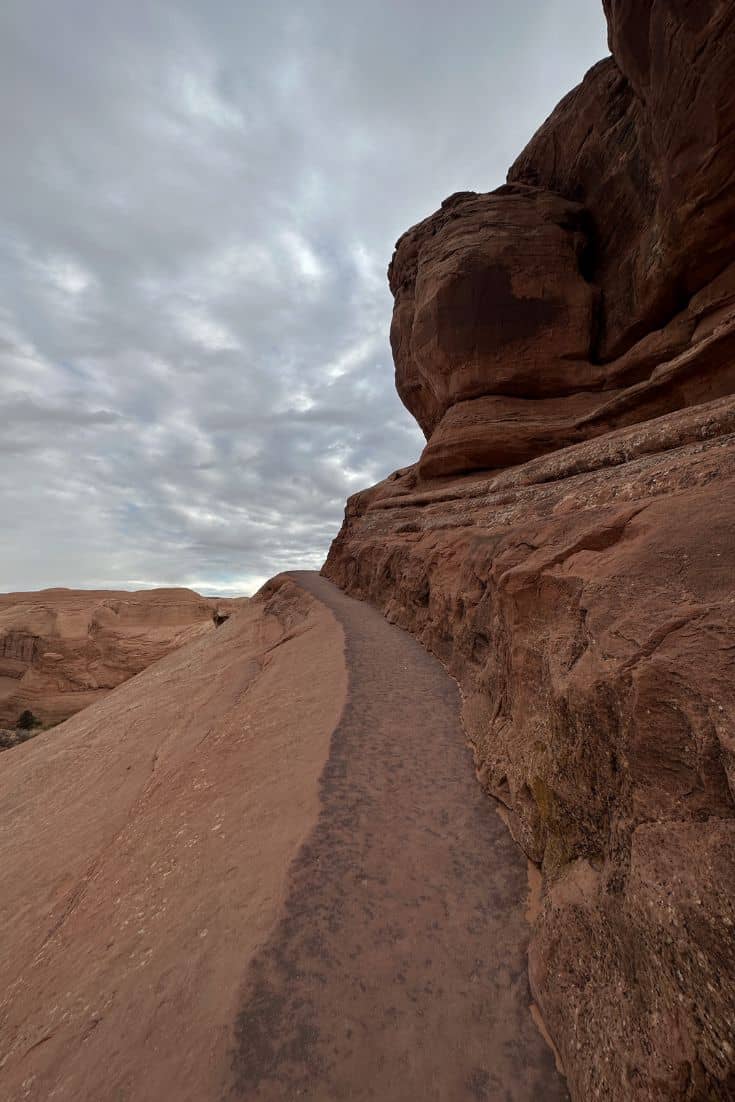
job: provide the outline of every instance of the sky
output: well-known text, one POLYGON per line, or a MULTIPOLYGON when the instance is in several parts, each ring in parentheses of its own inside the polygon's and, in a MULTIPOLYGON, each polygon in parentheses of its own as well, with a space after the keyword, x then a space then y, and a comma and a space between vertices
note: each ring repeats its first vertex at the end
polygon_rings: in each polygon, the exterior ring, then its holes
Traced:
POLYGON ((4 0, 0 8, 0 113, 3 153, 0 216, 0 515, 0 592, 50 587, 127 588, 182 584, 215 596, 248 594, 281 569, 319 567, 341 522, 346 497, 417 459, 424 438, 395 395, 388 335, 392 302, 384 275, 397 237, 457 190, 491 190, 556 103, 608 49, 601 6, 593 0, 301 0, 175 0, 4 0))

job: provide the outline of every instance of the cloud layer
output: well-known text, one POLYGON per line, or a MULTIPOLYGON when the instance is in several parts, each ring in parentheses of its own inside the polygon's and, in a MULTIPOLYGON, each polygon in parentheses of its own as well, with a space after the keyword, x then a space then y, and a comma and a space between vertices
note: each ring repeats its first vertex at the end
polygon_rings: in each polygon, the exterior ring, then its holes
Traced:
POLYGON ((486 190, 502 182, 508 165, 559 99, 606 50, 602 12, 587 0, 468 0, 458 5, 429 0, 244 4, 235 0, 106 3, 90 0, 5 0, 0 17, 3 204, 0 225, 0 386, 5 425, 0 440, 0 500, 6 535, 0 546, 0 591, 55 585, 127 587, 180 583, 211 593, 245 593, 282 568, 319 566, 340 523, 346 496, 416 458, 421 434, 396 398, 387 336, 391 304, 384 273, 396 237, 457 189, 486 190))

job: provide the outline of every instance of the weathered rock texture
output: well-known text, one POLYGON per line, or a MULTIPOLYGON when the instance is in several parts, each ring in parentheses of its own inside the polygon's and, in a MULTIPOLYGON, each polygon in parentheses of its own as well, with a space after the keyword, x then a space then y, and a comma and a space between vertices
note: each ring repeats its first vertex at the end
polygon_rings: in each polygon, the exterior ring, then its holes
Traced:
POLYGON ((638 338, 661 327, 699 291, 733 261, 733 165, 735 161, 735 92, 731 78, 734 34, 732 5, 726 0, 605 0, 613 58, 599 63, 576 90, 565 98, 510 170, 509 180, 542 186, 583 203, 590 214, 595 243, 590 258, 589 276, 604 290, 597 352, 606 360, 623 352, 638 338))
POLYGON ((215 627, 215 615, 228 615, 240 602, 204 598, 187 589, 161 589, 135 592, 50 590, 34 593, 0 594, 0 726, 12 726, 24 710, 31 710, 45 726, 63 721, 183 643, 215 627))
POLYGON ((574 1099, 735 1099, 735 320, 735 8, 715 0, 607 0, 612 53, 561 103, 510 171, 508 185, 489 195, 458 194, 400 240, 388 274, 396 305, 391 335, 399 393, 428 436, 420 462, 351 499, 324 572, 353 595, 369 599, 441 657, 463 686, 465 723, 475 747, 480 781, 506 806, 514 836, 544 871, 546 895, 529 954, 532 988, 563 1057, 574 1099))

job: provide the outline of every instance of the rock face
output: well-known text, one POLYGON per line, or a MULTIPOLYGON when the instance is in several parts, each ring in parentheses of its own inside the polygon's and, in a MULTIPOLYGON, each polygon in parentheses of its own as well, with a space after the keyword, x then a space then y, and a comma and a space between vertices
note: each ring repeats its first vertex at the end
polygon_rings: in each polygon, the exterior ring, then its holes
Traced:
POLYGON ((215 628, 215 615, 225 616, 239 602, 205 599, 187 589, 162 589, 136 592, 84 591, 53 589, 35 593, 0 594, 0 726, 11 726, 27 708, 45 725, 57 723, 71 716, 186 641, 215 628))
POLYGON ((587 242, 584 213, 580 207, 534 187, 508 186, 488 196, 462 192, 443 202, 441 210, 408 232, 399 242, 388 275, 396 303, 391 334, 399 394, 429 437, 453 404, 492 393, 541 399, 574 392, 589 385, 587 364, 598 292, 581 275, 580 265, 587 242))
POLYGON ((733 164, 735 160, 735 94, 730 76, 735 45, 735 21, 731 5, 720 0, 605 0, 613 58, 598 64, 579 87, 565 98, 510 170, 509 180, 542 186, 583 203, 590 213, 595 242, 590 269, 591 279, 604 289, 597 353, 604 360, 620 354, 642 336, 661 327, 733 260, 733 164))
POLYGON ((652 417, 735 392, 735 263, 697 293, 662 328, 646 334, 621 357, 606 363, 593 359, 596 335, 607 301, 615 301, 616 287, 587 282, 593 258, 591 221, 583 209, 538 188, 514 183, 487 195, 460 194, 445 202, 440 211, 411 230, 399 242, 388 274, 396 305, 391 334, 399 393, 428 436, 419 467, 422 478, 436 478, 481 469, 500 469, 652 417))
POLYGON ((558 107, 510 171, 508 185, 488 195, 458 194, 400 239, 388 274, 396 302, 391 335, 399 393, 428 436, 418 464, 351 498, 324 572, 351 594, 371 601, 439 656, 462 684, 465 720, 483 785, 506 806, 513 835, 544 872, 544 904, 529 953, 532 988, 563 1059, 574 1099, 728 1099, 735 1095, 735 379, 735 8, 714 0, 607 0, 612 58, 600 63, 558 107))
POLYGON ((428 437, 420 472, 425 478, 507 466, 630 423, 735 391, 734 339, 726 330, 735 295, 735 94, 729 72, 735 50, 735 20, 730 6, 711 0, 698 4, 609 0, 610 38, 616 56, 594 67, 580 86, 565 98, 510 170, 507 185, 490 194, 459 193, 400 239, 388 275, 396 303, 391 335, 399 394, 428 437), (698 346, 716 336, 716 348, 698 346))

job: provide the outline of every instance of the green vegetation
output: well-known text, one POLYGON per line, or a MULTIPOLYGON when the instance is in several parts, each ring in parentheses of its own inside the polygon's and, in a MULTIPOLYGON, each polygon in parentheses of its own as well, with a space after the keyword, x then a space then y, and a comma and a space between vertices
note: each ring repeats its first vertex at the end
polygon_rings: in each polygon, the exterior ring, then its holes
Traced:
POLYGON ((38 727, 42 725, 41 722, 30 710, 27 709, 22 712, 17 721, 16 726, 17 729, 23 731, 31 731, 34 727, 38 727))

